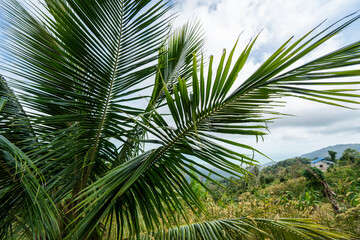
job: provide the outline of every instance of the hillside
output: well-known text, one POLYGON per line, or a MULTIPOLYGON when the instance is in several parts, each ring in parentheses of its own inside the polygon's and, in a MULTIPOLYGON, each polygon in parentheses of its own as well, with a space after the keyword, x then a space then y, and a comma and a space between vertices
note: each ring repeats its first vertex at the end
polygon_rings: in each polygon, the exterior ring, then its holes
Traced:
POLYGON ((328 157, 328 151, 333 151, 337 152, 337 157, 340 157, 347 148, 351 148, 357 151, 360 151, 360 144, 337 144, 339 145, 330 146, 308 153, 302 155, 299 157, 311 159, 317 158, 321 158, 328 157))
MULTIPOLYGON (((324 158, 329 156, 328 153, 329 150, 337 152, 337 158, 341 157, 343 153, 347 148, 351 148, 357 150, 355 151, 360 151, 360 144, 337 144, 339 145, 330 146, 323 148, 317 150, 312 152, 301 155, 300 158, 303 158, 312 159, 320 157, 324 158)), ((285 160, 270 162, 263 164, 259 165, 259 169, 262 170, 265 168, 269 169, 274 169, 278 167, 285 167, 290 166, 296 162, 295 157, 294 158, 290 158, 285 160), (268 167, 273 166, 272 168, 268 167)), ((204 165, 204 166, 219 174, 224 176, 228 178, 232 176, 232 175, 207 164, 204 165)), ((197 167, 194 167, 204 175, 209 175, 209 172, 201 168, 197 167)), ((214 179, 218 179, 219 177, 213 174, 212 173, 212 178, 214 179)), ((305 160, 304 163, 306 162, 305 160)))
POLYGON ((277 163, 277 161, 271 161, 273 162, 264 163, 266 164, 261 164, 259 168, 260 168, 260 170, 273 165, 277 163))

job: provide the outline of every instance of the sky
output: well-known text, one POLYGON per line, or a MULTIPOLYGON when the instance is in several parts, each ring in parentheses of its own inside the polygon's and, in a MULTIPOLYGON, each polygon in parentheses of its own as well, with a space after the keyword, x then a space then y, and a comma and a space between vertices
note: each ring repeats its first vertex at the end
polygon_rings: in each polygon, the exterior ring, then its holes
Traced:
MULTIPOLYGON (((171 11, 178 16, 174 21, 174 26, 180 26, 187 21, 196 19, 202 24, 205 35, 204 56, 214 55, 215 59, 219 59, 224 48, 230 50, 241 32, 238 50, 242 48, 249 40, 261 31, 260 37, 256 43, 252 54, 246 66, 239 76, 238 84, 258 68, 263 61, 284 42, 292 36, 298 38, 326 19, 325 26, 355 11, 360 9, 359 0, 227 0, 181 0, 171 11)), ((297 99, 287 99, 287 106, 280 110, 285 113, 295 115, 295 117, 285 117, 270 124, 270 134, 264 140, 257 143, 254 138, 240 137, 233 139, 242 143, 250 144, 276 161, 301 155, 330 145, 350 143, 360 143, 360 111, 337 108, 311 102, 302 101, 297 99)), ((342 33, 328 42, 318 50, 304 60, 309 60, 352 42, 360 39, 360 21, 358 21, 342 33)), ((259 160, 263 163, 270 161, 259 156, 259 160)), ((39 0, 31 0, 37 4, 39 0)))

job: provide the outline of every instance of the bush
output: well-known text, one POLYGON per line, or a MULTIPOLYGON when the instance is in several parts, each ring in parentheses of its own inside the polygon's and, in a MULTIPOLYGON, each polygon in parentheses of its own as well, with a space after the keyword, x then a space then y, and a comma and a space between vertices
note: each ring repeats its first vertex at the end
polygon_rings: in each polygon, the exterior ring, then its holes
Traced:
POLYGON ((280 177, 279 181, 282 182, 286 182, 287 179, 286 178, 282 176, 283 177, 280 177))
POLYGON ((265 178, 265 182, 266 184, 270 184, 270 183, 274 182, 275 178, 274 176, 269 176, 265 178))
POLYGON ((325 178, 324 173, 319 169, 314 167, 310 167, 310 169, 313 171, 311 172, 307 169, 304 170, 302 174, 306 179, 312 183, 312 185, 315 184, 320 183, 318 179, 318 178, 323 181, 325 178), (316 178, 313 173, 314 173, 318 176, 316 178))

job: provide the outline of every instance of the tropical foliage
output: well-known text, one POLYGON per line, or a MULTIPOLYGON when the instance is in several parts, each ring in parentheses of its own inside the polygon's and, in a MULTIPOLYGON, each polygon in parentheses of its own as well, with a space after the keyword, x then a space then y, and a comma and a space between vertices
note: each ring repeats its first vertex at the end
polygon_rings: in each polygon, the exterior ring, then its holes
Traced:
MULTIPOLYGON (((307 167, 294 159, 288 159, 277 163, 261 170, 259 174, 261 179, 267 179, 271 176, 275 177, 271 182, 261 181, 259 187, 255 179, 249 178, 245 184, 245 180, 232 178, 232 182, 223 180, 219 180, 227 187, 227 191, 213 184, 208 183, 208 187, 219 197, 208 197, 206 204, 208 211, 203 217, 203 219, 231 218, 237 216, 250 216, 254 218, 264 217, 269 218, 275 218, 280 215, 283 218, 310 218, 317 223, 342 231, 349 232, 358 237, 360 236, 360 171, 354 163, 347 165, 339 164, 335 164, 325 172, 321 174, 322 178, 315 178, 311 173, 309 180, 300 175, 302 172, 307 171, 307 167), (335 198, 334 200, 339 208, 336 212, 327 195, 323 184, 320 184, 319 180, 327 182, 335 198), (293 171, 286 171, 290 168, 293 171)), ((301 161, 307 162, 308 166, 311 160, 302 158, 301 161)), ((344 152, 345 157, 348 153, 344 152)))
POLYGON ((268 133, 267 124, 281 114, 272 108, 285 104, 279 99, 291 96, 338 106, 357 103, 352 87, 337 89, 332 87, 360 83, 352 78, 359 76, 360 72, 356 67, 360 59, 360 43, 356 42, 304 64, 297 64, 300 60, 360 17, 355 14, 320 31, 316 28, 292 44, 288 40, 246 80, 239 85, 233 84, 244 66, 255 43, 256 37, 247 44, 239 56, 234 56, 236 45, 227 57, 225 51, 216 67, 212 56, 206 65, 201 54, 202 34, 199 24, 189 23, 179 29, 170 29, 169 2, 144 0, 45 0, 45 12, 29 4, 25 6, 15 0, 3 0, 1 4, 1 14, 6 20, 4 26, 6 38, 0 45, 8 64, 1 66, 3 72, 17 76, 0 82, 0 172, 0 237, 11 239, 100 239, 115 233, 117 238, 185 238, 225 239, 236 233, 237 238, 260 237, 294 239, 301 238, 328 239, 349 237, 304 220, 276 219, 272 220, 240 218, 194 223, 188 222, 189 208, 195 215, 206 209, 186 179, 185 174, 196 179, 195 173, 207 179, 195 166, 209 170, 201 161, 239 177, 249 173, 242 166, 256 163, 254 159, 243 152, 256 150, 245 144, 232 140, 233 136, 249 135, 260 138, 268 133))

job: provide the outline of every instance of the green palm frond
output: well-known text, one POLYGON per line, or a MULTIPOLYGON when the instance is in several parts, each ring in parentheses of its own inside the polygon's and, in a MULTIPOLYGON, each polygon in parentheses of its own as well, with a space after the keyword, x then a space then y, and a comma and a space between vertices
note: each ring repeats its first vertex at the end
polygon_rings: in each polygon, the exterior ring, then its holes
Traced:
MULTIPOLYGON (((165 98, 164 89, 164 83, 167 87, 171 87, 175 81, 176 82, 179 77, 189 79, 192 73, 192 61, 194 53, 200 53, 203 46, 202 31, 199 22, 188 22, 180 28, 171 31, 159 51, 159 57, 153 90, 148 103, 144 111, 143 116, 144 120, 143 124, 146 124, 151 118, 151 112, 163 103, 165 98)), ((139 152, 141 142, 135 140, 143 139, 143 135, 145 132, 143 128, 138 124, 133 127, 132 134, 131 133, 132 139, 128 139, 123 145, 119 154, 119 158, 121 159, 120 163, 125 159, 133 156, 139 152)))
POLYGON ((38 180, 45 180, 40 172, 24 152, 9 141, 4 136, 0 135, 0 172, 1 176, 0 183, 0 236, 2 239, 11 238, 15 236, 28 238, 49 237, 56 239, 61 236, 58 219, 58 213, 55 207, 43 186, 38 180), (22 231, 25 227, 28 231, 22 231), (22 234, 17 235, 17 231, 22 234))
MULTIPOLYGON (((78 134, 73 149, 80 155, 89 155, 85 161, 86 169, 85 174, 89 177, 91 167, 97 155, 103 155, 101 146, 109 144, 109 138, 114 138, 120 141, 125 141, 127 129, 131 126, 128 120, 130 115, 138 115, 141 110, 124 104, 129 96, 128 90, 133 88, 154 73, 156 69, 151 63, 157 59, 156 53, 167 32, 167 24, 161 18, 166 12, 165 2, 159 1, 155 4, 149 5, 150 1, 125 1, 119 5, 117 1, 108 1, 100 3, 96 1, 48 1, 47 8, 54 18, 49 18, 45 15, 42 19, 34 17, 15 1, 9 1, 4 2, 6 9, 4 15, 14 27, 9 29, 7 33, 10 42, 9 46, 3 46, 11 55, 14 67, 5 69, 29 80, 27 85, 16 85, 17 89, 23 91, 22 100, 25 107, 36 112, 30 116, 36 135, 50 136, 42 141, 47 141, 54 145, 54 132, 61 134, 68 133, 68 127, 74 128, 73 134, 78 134), (95 21, 89 21, 93 16, 97 16, 95 21), (22 51, 19 50, 18 42, 21 42, 22 51)), ((59 158, 60 151, 53 151, 53 158, 59 158)), ((56 145, 67 144, 57 140, 56 145)), ((68 161, 78 162, 75 158, 68 161)))
POLYGON ((0 176, 0 238, 5 239, 10 239, 13 235, 19 238, 24 238, 40 236, 44 237, 49 236, 57 239, 60 235, 59 223, 57 217, 59 214, 43 186, 44 178, 35 165, 23 151, 29 151, 35 143, 34 134, 29 121, 21 105, 3 77, 1 77, 0 82, 0 176), (37 234, 30 229, 37 229, 37 234), (42 223, 37 220, 42 218, 42 223), (22 229, 28 229, 25 233, 22 229))
POLYGON ((256 239, 297 240, 304 239, 351 239, 353 236, 332 231, 332 230, 317 224, 308 219, 256 219, 249 217, 242 217, 244 218, 230 219, 224 219, 190 224, 165 230, 165 231, 142 235, 139 239, 195 239, 225 239, 249 239, 247 240, 256 239))
POLYGON ((0 77, 0 111, 1 115, 0 124, 0 133, 10 141, 16 144, 20 148, 24 150, 29 150, 29 145, 33 144, 35 135, 25 112, 22 106, 16 97, 13 91, 11 90, 6 81, 1 75, 0 77))
MULTIPOLYGON (((218 134, 235 134, 261 136, 266 134, 267 124, 270 120, 269 115, 277 116, 281 114, 272 109, 280 103, 278 99, 287 96, 299 97, 334 105, 355 104, 360 103, 354 99, 360 96, 355 93, 347 93, 355 89, 329 89, 319 90, 311 86, 334 84, 343 85, 360 83, 345 78, 358 76, 360 72, 356 69, 360 56, 360 43, 356 42, 287 72, 285 67, 289 67, 299 59, 351 23, 360 17, 356 16, 340 26, 336 28, 329 33, 325 32, 311 43, 307 42, 297 47, 301 42, 301 40, 286 48, 286 43, 277 51, 248 79, 234 91, 230 93, 232 87, 249 54, 254 41, 250 43, 237 60, 232 69, 230 69, 234 48, 226 62, 224 53, 216 72, 212 78, 212 58, 210 62, 207 79, 201 67, 199 76, 196 70, 197 62, 194 57, 193 83, 191 89, 187 88, 184 80, 180 78, 172 94, 165 89, 167 105, 176 127, 170 127, 166 120, 158 114, 151 126, 146 129, 162 141, 164 154, 172 151, 186 153, 218 167, 227 165, 226 169, 231 169, 232 164, 222 157, 224 156, 242 162, 248 158, 222 146, 226 143, 235 147, 248 147, 222 137, 218 134), (320 76, 326 76, 327 82, 317 82, 320 76), (332 82, 331 79, 343 78, 342 81, 332 82), (350 70, 340 70, 338 69, 351 67, 355 68, 350 70), (296 87, 303 84, 310 87, 296 87), (223 142, 219 146, 218 142, 223 142)), ((238 171, 235 165, 231 170, 238 171)))
POLYGON ((158 68, 153 91, 151 100, 149 104, 153 105, 157 102, 161 102, 165 97, 163 90, 165 84, 167 88, 172 87, 173 84, 176 83, 178 78, 190 79, 192 72, 192 62, 194 52, 198 55, 202 50, 204 40, 202 38, 202 31, 199 22, 189 22, 177 30, 176 29, 170 33, 168 38, 159 52, 158 68), (155 101, 155 103, 151 102, 155 101))
MULTIPOLYGON (((27 80, 25 85, 19 81, 13 81, 12 85, 19 94, 21 104, 27 109, 29 118, 36 142, 32 144, 33 151, 27 154, 40 170, 46 180, 46 189, 58 205, 65 210, 69 206, 62 201, 69 196, 74 196, 91 181, 107 172, 109 168, 107 163, 116 161, 118 153, 112 139, 125 142, 128 138, 135 138, 127 132, 132 126, 132 117, 141 114, 143 110, 127 105, 144 86, 137 86, 156 72, 157 53, 168 31, 168 20, 163 18, 170 6, 166 1, 98 1, 94 0, 88 1, 46 1, 46 7, 51 16, 41 13, 39 17, 32 14, 15 0, 9 0, 1 2, 1 10, 8 23, 6 30, 7 44, 0 44, 12 65, 0 66, 5 70, 27 80)), ((65 221, 71 221, 71 213, 63 212, 69 218, 65 221)), ((35 233, 36 225, 29 230, 35 233)))
MULTIPOLYGON (((156 54, 167 32, 167 23, 160 18, 167 12, 166 2, 160 1, 150 5, 150 1, 125 1, 120 4, 116 1, 99 2, 95 1, 48 1, 47 7, 53 18, 43 16, 42 20, 31 15, 17 1, 7 1, 3 4, 6 8, 4 15, 14 27, 8 30, 8 37, 11 44, 3 47, 11 53, 15 67, 5 69, 29 80, 28 84, 16 86, 18 90, 23 91, 22 98, 25 107, 36 112, 30 116, 34 130, 42 143, 38 148, 39 152, 32 154, 36 156, 47 154, 47 158, 56 159, 53 166, 63 165, 62 175, 68 175, 70 179, 64 179, 64 182, 76 183, 82 178, 80 189, 88 183, 88 178, 95 178, 91 169, 98 158, 116 154, 111 147, 110 138, 125 141, 127 137, 127 131, 131 126, 129 116, 140 114, 141 110, 124 104, 130 96, 129 89, 133 88, 154 73, 156 69, 151 63, 158 58, 156 54), (97 16, 95 21, 89 21, 93 16, 97 16), (71 136, 72 142, 63 136, 71 136), (23 49, 19 52, 19 41, 23 49)), ((47 170, 53 172, 48 164, 47 170)))

